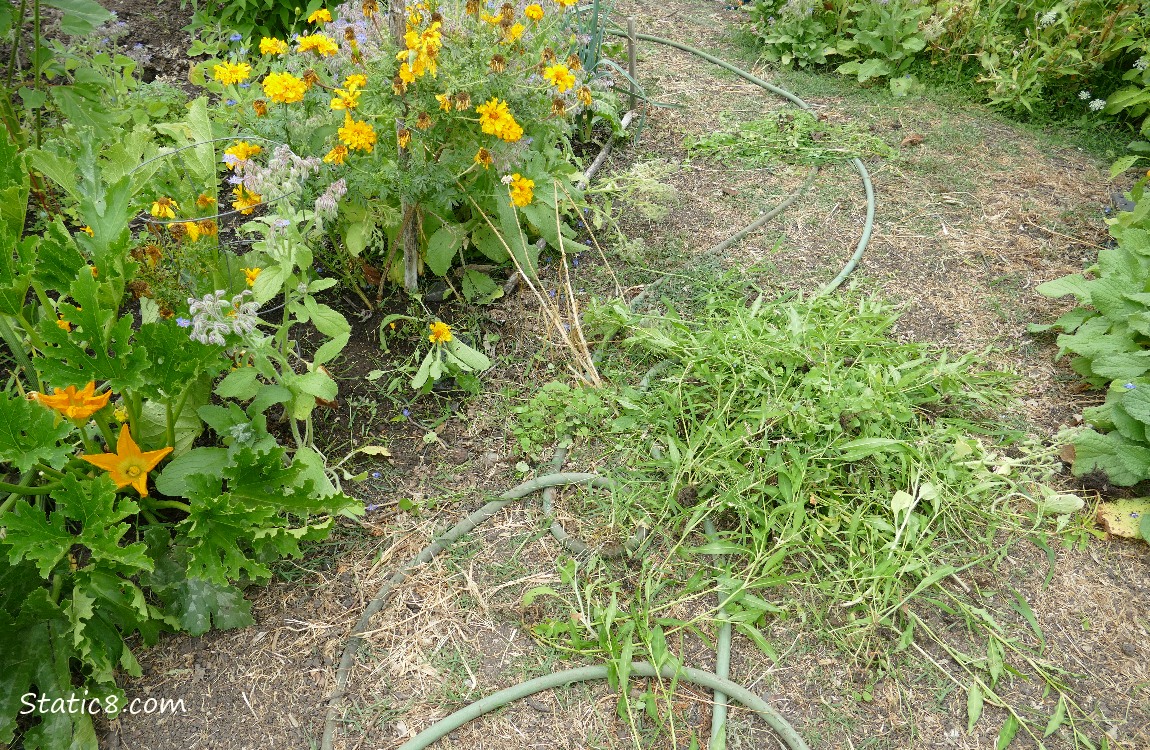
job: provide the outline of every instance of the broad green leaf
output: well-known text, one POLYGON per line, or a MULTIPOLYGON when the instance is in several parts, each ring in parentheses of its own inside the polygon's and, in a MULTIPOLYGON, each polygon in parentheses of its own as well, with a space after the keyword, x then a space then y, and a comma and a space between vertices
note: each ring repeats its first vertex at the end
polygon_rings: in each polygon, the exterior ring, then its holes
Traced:
POLYGON ((1150 371, 1150 351, 1142 351, 1138 352, 1129 352, 1099 356, 1092 361, 1090 366, 1092 371, 1099 376, 1111 379, 1131 380, 1140 377, 1150 371))
POLYGON ((1082 274, 1072 274, 1039 285, 1035 291, 1044 296, 1051 298, 1057 298, 1068 295, 1072 295, 1083 304, 1090 305, 1090 288, 1091 282, 1087 281, 1082 274))
POLYGON ((462 365, 464 369, 474 372, 479 372, 489 369, 492 365, 491 361, 487 356, 473 348, 466 345, 456 337, 445 345, 446 352, 457 360, 457 364, 462 365))
POLYGON ((120 542, 130 530, 130 526, 122 521, 139 513, 139 505, 134 501, 118 494, 114 485, 104 474, 95 480, 82 482, 71 476, 65 477, 63 488, 51 494, 57 508, 51 515, 59 514, 73 522, 71 527, 80 526, 73 540, 73 545, 82 545, 90 550, 92 562, 86 567, 95 567, 98 561, 102 570, 117 570, 129 575, 153 568, 143 543, 136 542, 121 546, 120 542))
POLYGON ((503 288, 487 274, 473 269, 469 269, 464 272, 462 280, 462 292, 465 299, 470 302, 477 304, 488 304, 504 296, 503 288))
POLYGON ((96 27, 112 19, 113 15, 94 0, 41 0, 44 5, 58 9, 63 12, 60 25, 62 31, 71 36, 82 36, 90 34, 96 27))
POLYGON ((4 540, 0 545, 0 550, 6 545, 10 563, 14 565, 24 559, 36 564, 41 576, 47 578, 51 572, 70 551, 74 537, 65 527, 65 518, 63 514, 53 513, 46 517, 45 513, 26 502, 19 500, 3 517, 4 540))
POLYGON ((462 224, 444 224, 428 238, 426 253, 426 261, 429 268, 438 276, 445 276, 450 269, 453 260, 458 254, 465 235, 465 230, 462 224))
POLYGON ((498 236, 484 223, 477 227, 472 234, 472 243, 477 248, 488 258, 496 263, 504 263, 510 260, 508 248, 499 236, 498 236))
POLYGON ((223 471, 227 461, 227 449, 219 447, 198 447, 170 461, 156 478, 155 485, 159 492, 172 497, 187 497, 190 490, 188 479, 193 476, 208 477, 222 482, 223 471))
POLYGON ((1096 469, 1104 472, 1111 482, 1120 486, 1130 486, 1150 477, 1150 448, 1134 444, 1114 432, 1104 435, 1090 429, 1079 433, 1074 439, 1076 455, 1072 470, 1074 476, 1082 476, 1096 469))
POLYGON ((1130 154, 1122 157, 1116 160, 1111 166, 1109 172, 1109 176, 1112 181, 1119 175, 1131 168, 1141 157, 1136 154, 1130 154))
POLYGON ((192 635, 202 635, 212 628, 229 629, 249 626, 254 623, 251 613, 251 603, 244 598, 242 591, 231 585, 224 586, 208 580, 188 577, 161 593, 169 611, 177 618, 181 628, 192 635))
POLYGON ((1131 389, 1126 389, 1123 383, 1121 387, 1121 393, 1119 402, 1123 410, 1133 418, 1146 425, 1150 425, 1150 384, 1142 383, 1131 389))
POLYGON ((0 393, 0 462, 8 463, 22 473, 27 471, 40 462, 58 470, 74 452, 74 446, 60 443, 74 430, 72 424, 47 407, 10 393, 0 393))

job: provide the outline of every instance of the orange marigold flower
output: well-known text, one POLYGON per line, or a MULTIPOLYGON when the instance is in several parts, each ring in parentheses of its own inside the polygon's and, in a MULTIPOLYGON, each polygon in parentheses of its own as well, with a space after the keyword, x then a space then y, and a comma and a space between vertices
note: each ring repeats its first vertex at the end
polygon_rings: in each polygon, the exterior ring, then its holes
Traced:
POLYGON ((303 80, 289 73, 277 73, 268 73, 261 83, 266 96, 274 102, 283 103, 295 103, 303 100, 307 87, 303 80))
POLYGON ((345 112, 345 118, 344 125, 337 130, 340 141, 351 149, 371 152, 377 139, 376 133, 371 125, 365 121, 354 121, 349 113, 345 112))
POLYGON ((217 203, 217 199, 204 193, 198 195, 196 201, 196 205, 198 208, 205 209, 217 203))
POLYGON ((253 100, 252 106, 258 117, 264 117, 267 113, 267 102, 262 99, 253 100))
POLYGON ((76 385, 71 385, 64 389, 54 388, 52 395, 42 394, 33 392, 32 397, 40 403, 58 412, 66 418, 76 420, 86 420, 109 403, 111 391, 96 395, 95 390, 95 382, 93 381, 78 391, 76 385))
POLYGON ((166 447, 156 451, 141 452, 125 424, 121 429, 115 452, 94 455, 82 454, 80 458, 106 471, 119 489, 131 484, 144 498, 148 494, 146 485, 148 473, 165 457, 172 451, 173 447, 166 447))

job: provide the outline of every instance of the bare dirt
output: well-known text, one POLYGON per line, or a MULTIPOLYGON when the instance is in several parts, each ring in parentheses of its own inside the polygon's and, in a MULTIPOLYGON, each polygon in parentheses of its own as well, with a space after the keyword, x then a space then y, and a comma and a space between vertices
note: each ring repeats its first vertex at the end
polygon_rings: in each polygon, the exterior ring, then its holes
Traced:
MULTIPOLYGON (((186 714, 124 716, 103 730, 109 748, 244 750, 317 747, 337 662, 354 621, 387 577, 455 519, 522 479, 505 428, 504 388, 514 400, 534 383, 561 373, 552 347, 541 338, 532 300, 522 292, 479 316, 481 330, 501 333, 491 352, 503 364, 487 378, 483 396, 416 408, 409 414, 365 375, 387 365, 374 338, 381 315, 373 315, 335 369, 342 401, 321 419, 334 444, 386 443, 393 457, 354 465, 370 477, 351 488, 374 507, 361 525, 346 524, 302 561, 284 563, 274 584, 251 592, 255 626, 193 638, 175 635, 138 654, 145 676, 123 682, 129 695, 185 699, 186 714)), ((988 361, 1021 374, 1019 414, 1036 434, 1049 436, 1092 401, 1053 359, 1053 345, 1024 333, 1026 321, 1051 319, 1061 307, 1034 294, 1036 284, 1079 269, 1106 240, 1101 211, 1110 196, 1103 165, 1071 146, 1059 145, 976 107, 947 108, 921 101, 869 107, 834 94, 807 97, 828 118, 867 118, 870 130, 896 146, 911 132, 923 138, 891 160, 870 163, 877 192, 876 234, 856 275, 865 288, 906 305, 899 335, 968 352, 994 347, 988 361)), ((559 585, 554 562, 562 552, 542 526, 536 499, 511 505, 467 540, 412 575, 374 621, 353 673, 336 748, 392 748, 455 708, 525 678, 565 668, 528 633, 535 614, 520 605, 523 593, 536 585, 559 585)), ((1091 539, 1084 549, 1059 548, 1049 582, 1046 554, 1029 542, 1018 542, 996 564, 947 585, 987 591, 986 604, 1025 643, 1060 669, 1086 713, 1111 733, 1114 747, 1150 748, 1150 548, 1143 544, 1091 539), (1030 601, 1046 646, 1026 637, 1027 625, 1009 606, 1008 585, 1030 601)), ((936 648, 875 667, 875 659, 833 648, 804 620, 790 619, 764 629, 782 656, 776 664, 737 639, 731 676, 770 700, 816 748, 991 748, 1004 716, 995 708, 968 734, 965 696, 961 666, 936 648)), ((751 85, 712 72, 672 49, 643 45, 639 75, 656 97, 683 107, 650 109, 639 143, 620 150, 606 169, 622 171, 638 160, 660 159, 678 165, 670 178, 680 198, 667 220, 624 219, 627 234, 644 240, 637 263, 661 268, 668 249, 688 262, 800 183, 803 169, 741 172, 723 164, 687 161, 682 139, 713 129, 717 111, 753 117, 780 105, 751 85)), ((771 264, 762 280, 782 290, 813 290, 830 278, 853 250, 864 211, 856 176, 844 167, 823 170, 809 198, 723 257, 725 265, 771 264)), ((439 746, 495 749, 636 746, 607 685, 597 684, 544 694, 459 729, 439 746)), ((730 44, 728 29, 743 16, 703 0, 626 3, 642 31, 693 43, 733 60, 744 54, 730 44)), ((186 65, 178 4, 114 0, 108 4, 158 56, 157 74, 178 78, 186 65)), ((681 686, 673 704, 680 727, 706 732, 710 697, 681 686)), ((755 720, 734 710, 731 747, 774 747, 755 720)), ((1011 702, 1052 709, 1035 682, 1016 678, 999 689, 1011 702)), ((962 624, 922 614, 956 648, 981 653, 962 624)), ((693 666, 711 667, 709 650, 690 641, 671 645, 693 666)), ((1045 740, 1047 749, 1074 747, 1064 731, 1045 740)))

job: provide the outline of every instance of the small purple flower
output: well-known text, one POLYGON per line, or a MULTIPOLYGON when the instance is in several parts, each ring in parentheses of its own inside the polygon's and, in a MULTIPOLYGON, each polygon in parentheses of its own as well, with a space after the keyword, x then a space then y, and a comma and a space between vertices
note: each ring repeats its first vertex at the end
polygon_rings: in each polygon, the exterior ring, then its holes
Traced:
POLYGON ((1125 383, 1123 387, 1128 390, 1131 390, 1136 388, 1137 386, 1133 383, 1125 383))
POLYGON ((236 105, 237 104, 236 100, 232 99, 228 99, 225 101, 225 105, 231 107, 236 105))
POLYGON ((369 504, 364 507, 365 512, 371 512, 376 510, 380 508, 381 506, 377 504, 369 504))
POLYGON ((243 89, 249 89, 251 85, 252 84, 244 82, 246 83, 241 83, 240 82, 239 87, 243 89))
POLYGON ((229 41, 234 42, 242 40, 243 38, 242 34, 237 32, 230 35, 229 37, 229 41))
POLYGON ((580 259, 576 256, 572 258, 572 263, 573 267, 578 267, 580 263, 580 259))
POLYGON ((380 479, 382 475, 381 473, 377 471, 378 472, 372 472, 371 474, 372 478, 376 479, 380 479))
POLYGON ((409 417, 410 415, 410 410, 406 408, 405 407, 402 411, 402 415, 405 417, 409 417))
POLYGON ((191 320, 181 317, 176 317, 176 323, 179 327, 184 328, 188 327, 192 324, 191 320))
POLYGON ((235 185, 239 185, 243 183, 243 176, 238 174, 229 176, 227 180, 229 184, 235 185))

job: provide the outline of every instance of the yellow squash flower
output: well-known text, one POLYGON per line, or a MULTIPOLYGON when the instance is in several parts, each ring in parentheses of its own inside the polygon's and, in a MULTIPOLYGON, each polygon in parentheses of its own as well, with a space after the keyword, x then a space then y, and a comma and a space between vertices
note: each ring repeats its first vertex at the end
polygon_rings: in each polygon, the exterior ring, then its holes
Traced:
POLYGON ((308 16, 307 21, 314 24, 323 23, 328 23, 332 22, 332 17, 329 11, 322 8, 317 10, 308 16))
POLYGON ((535 185, 534 181, 523 177, 520 173, 516 173, 511 176, 510 184, 509 182, 511 199, 516 206, 523 207, 529 205, 533 200, 533 190, 535 185))
POLYGON ((284 55, 288 53, 289 47, 287 43, 281 39, 275 38, 263 37, 259 45, 259 49, 262 55, 284 55))
POLYGON ((289 73, 269 73, 263 80, 261 84, 266 96, 273 101, 281 103, 294 103, 302 101, 307 90, 307 86, 303 80, 289 73))
POLYGON ((345 118, 344 125, 337 130, 340 141, 351 149, 364 151, 370 153, 373 149, 377 137, 373 127, 365 121, 354 121, 349 113, 345 112, 345 118))
POLYGON ((246 283, 248 287, 253 287, 258 277, 262 271, 262 268, 257 267, 253 268, 243 268, 242 270, 244 274, 246 283))
POLYGON ((218 81, 226 85, 231 85, 240 83, 247 80, 250 76, 251 72, 251 66, 246 63, 235 63, 226 62, 213 66, 213 77, 218 81))
POLYGON ((544 16, 543 8, 538 4, 529 4, 524 10, 525 17, 532 21, 537 22, 542 20, 544 16))
POLYGON ((178 204, 170 198, 166 197, 160 197, 155 200, 152 205, 150 211, 151 215, 158 218, 162 218, 175 219, 175 211, 179 209, 178 204))
POLYGON ((434 344, 444 344, 452 341, 453 337, 450 327, 447 324, 440 321, 429 324, 430 331, 429 340, 434 344))
POLYGON ((117 443, 116 452, 93 455, 81 455, 80 458, 108 472, 111 479, 120 489, 131 484, 143 498, 147 496, 147 474, 165 457, 172 451, 172 447, 146 452, 141 451, 129 432, 128 425, 123 425, 117 443))
POLYGON ((58 412, 66 418, 76 420, 86 420, 109 403, 111 392, 106 392, 99 395, 95 395, 95 384, 94 380, 78 391, 76 385, 71 385, 64 389, 55 388, 52 395, 33 393, 33 397, 40 403, 58 412))
POLYGON ((337 165, 342 165, 345 163, 345 159, 349 152, 348 147, 342 144, 336 144, 323 158, 324 162, 329 163, 333 163, 337 165))
POLYGON ((556 64, 546 68, 542 76, 552 83, 560 93, 562 93, 573 87, 576 82, 575 77, 564 64, 556 64))
POLYGON ((71 332, 72 328, 70 323, 61 317, 60 316, 56 322, 57 327, 58 327, 66 332, 71 332))

